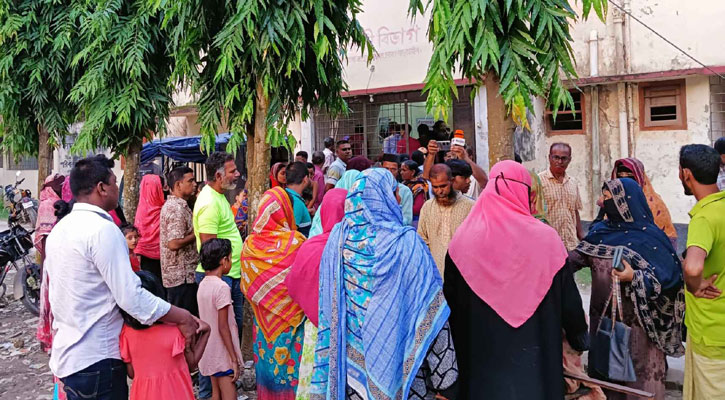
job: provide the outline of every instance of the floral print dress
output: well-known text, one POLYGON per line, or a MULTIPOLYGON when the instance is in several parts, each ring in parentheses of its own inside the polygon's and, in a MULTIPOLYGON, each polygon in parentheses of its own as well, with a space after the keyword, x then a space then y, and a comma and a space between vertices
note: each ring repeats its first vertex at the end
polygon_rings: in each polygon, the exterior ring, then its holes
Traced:
POLYGON ((295 400, 295 393, 299 383, 299 370, 305 333, 304 324, 296 328, 289 327, 285 330, 272 342, 267 342, 255 318, 254 325, 254 356, 257 384, 257 395, 259 400, 295 400))

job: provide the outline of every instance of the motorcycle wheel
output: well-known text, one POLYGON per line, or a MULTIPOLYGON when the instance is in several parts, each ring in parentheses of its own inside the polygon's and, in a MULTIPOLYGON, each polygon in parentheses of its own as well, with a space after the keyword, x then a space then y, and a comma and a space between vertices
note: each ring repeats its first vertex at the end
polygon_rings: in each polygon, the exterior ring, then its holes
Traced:
POLYGON ((19 269, 18 273, 21 274, 23 285, 23 296, 22 300, 23 304, 30 312, 36 316, 40 315, 39 314, 40 288, 41 282, 39 274, 40 268, 37 264, 33 264, 29 265, 25 265, 19 269))

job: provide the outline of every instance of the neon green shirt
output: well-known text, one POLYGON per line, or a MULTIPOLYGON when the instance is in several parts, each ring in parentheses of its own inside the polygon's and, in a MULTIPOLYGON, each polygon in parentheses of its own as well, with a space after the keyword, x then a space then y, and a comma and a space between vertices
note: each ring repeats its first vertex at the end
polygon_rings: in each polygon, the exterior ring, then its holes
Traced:
MULTIPOLYGON (((688 231, 687 247, 698 247, 708 252, 704 264, 703 278, 707 278, 714 274, 719 274, 714 285, 725 292, 725 192, 720 192, 708 196, 700 200, 690 212, 691 220, 688 231)), ((685 322, 691 339, 699 345, 725 347, 725 294, 715 299, 708 299, 698 298, 686 291, 686 305, 685 322)))
MULTIPOLYGON (((219 193, 208 185, 206 185, 199 194, 194 206, 193 215, 193 225, 196 238, 197 250, 201 250, 201 245, 200 234, 215 234, 217 238, 230 240, 232 247, 232 265, 228 276, 238 280, 241 276, 241 254, 243 243, 240 233, 235 223, 233 214, 229 203, 224 195, 219 193)), ((197 272, 205 272, 199 263, 197 268, 197 272)))

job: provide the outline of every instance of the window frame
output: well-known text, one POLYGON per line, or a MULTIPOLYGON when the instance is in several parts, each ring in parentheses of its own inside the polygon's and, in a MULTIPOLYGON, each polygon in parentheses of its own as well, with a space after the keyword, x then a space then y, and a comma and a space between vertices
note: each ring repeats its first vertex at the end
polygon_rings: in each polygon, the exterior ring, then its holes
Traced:
MULTIPOLYGON (((553 115, 553 111, 547 108, 545 111, 544 115, 546 126, 547 136, 566 135, 570 135, 585 134, 587 129, 587 121, 588 123, 586 108, 586 95, 584 91, 570 88, 569 93, 580 93, 580 108, 579 112, 582 116, 582 129, 556 130, 552 129, 552 125, 549 119, 549 115, 553 115)), ((563 111, 558 111, 556 115, 567 114, 573 114, 574 111, 567 110, 563 111)))
POLYGON ((681 130, 687 130, 687 121, 686 90, 687 88, 685 79, 678 79, 676 80, 653 81, 647 82, 641 82, 638 84, 639 108, 639 127, 641 131, 658 131, 681 130), (671 121, 674 123, 662 125, 647 125, 650 121, 646 121, 646 112, 645 99, 646 91, 652 88, 671 87, 674 86, 679 86, 678 101, 677 106, 679 121, 671 121))

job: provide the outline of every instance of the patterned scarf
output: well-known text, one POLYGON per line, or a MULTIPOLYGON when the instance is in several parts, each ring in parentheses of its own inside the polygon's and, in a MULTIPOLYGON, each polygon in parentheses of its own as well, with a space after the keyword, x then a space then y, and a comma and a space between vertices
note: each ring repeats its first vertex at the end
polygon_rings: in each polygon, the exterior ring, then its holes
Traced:
POLYGON ((594 224, 585 238, 575 250, 593 257, 611 259, 617 246, 624 246, 624 257, 631 265, 635 272, 633 281, 625 289, 633 301, 640 324, 646 331, 650 340, 667 355, 676 357, 684 354, 684 349, 682 345, 684 312, 684 287, 681 271, 681 263, 669 239, 662 230, 655 225, 653 217, 642 190, 635 180, 625 178, 608 181, 605 186, 612 194, 619 214, 594 224))
POLYGON ((298 250, 305 238, 296 229, 291 200, 283 188, 275 187, 264 193, 260 201, 261 205, 256 219, 244 244, 241 257, 242 267, 241 285, 244 293, 251 305, 259 326, 268 342, 272 342, 287 328, 297 328, 305 318, 302 308, 290 298, 284 281, 296 256, 298 250))
POLYGON ((345 399, 347 385, 367 399, 407 399, 413 381, 431 344, 443 327, 450 313, 442 292, 442 282, 427 246, 411 227, 403 226, 402 214, 394 194, 398 184, 388 170, 372 169, 365 171, 350 189, 345 205, 345 218, 332 231, 324 251, 320 267, 319 335, 315 351, 315 364, 311 390, 313 399, 345 399))

